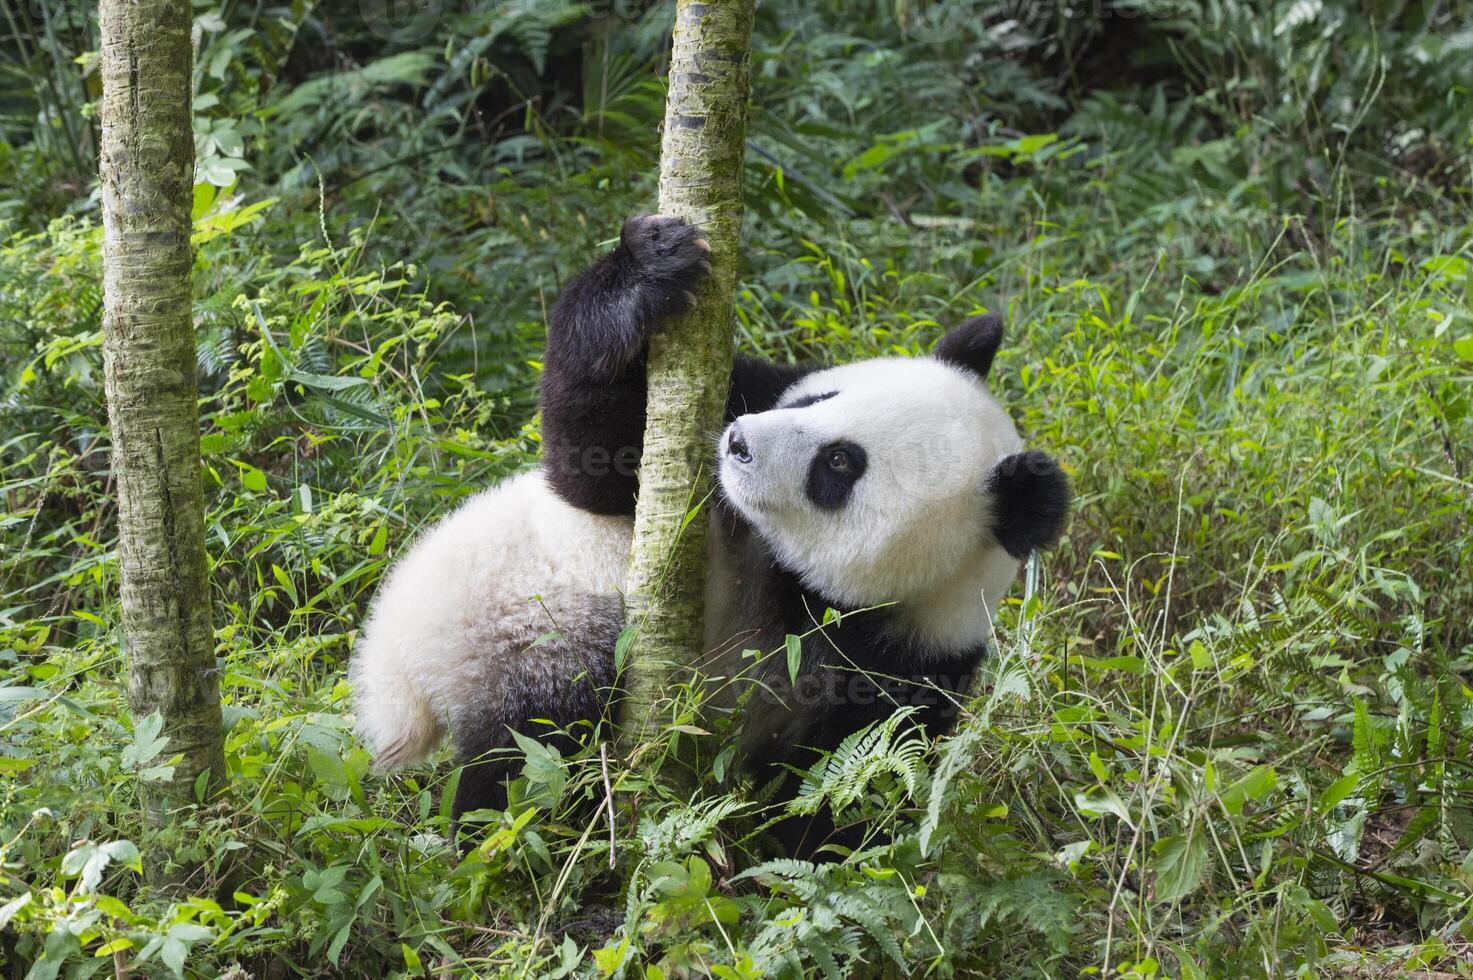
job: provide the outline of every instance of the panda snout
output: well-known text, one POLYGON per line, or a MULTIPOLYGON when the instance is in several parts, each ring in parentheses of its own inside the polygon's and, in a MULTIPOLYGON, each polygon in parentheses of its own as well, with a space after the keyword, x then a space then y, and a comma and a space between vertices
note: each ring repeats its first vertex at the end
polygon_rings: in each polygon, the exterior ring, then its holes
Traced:
POLYGON ((753 458, 747 443, 743 437, 738 423, 733 423, 727 433, 727 455, 742 464, 751 463, 753 458))

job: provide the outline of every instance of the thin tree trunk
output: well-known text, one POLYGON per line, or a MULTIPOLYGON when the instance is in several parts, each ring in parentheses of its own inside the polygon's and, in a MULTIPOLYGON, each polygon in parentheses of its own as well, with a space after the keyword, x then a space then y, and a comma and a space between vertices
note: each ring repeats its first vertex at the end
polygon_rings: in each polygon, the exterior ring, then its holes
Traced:
POLYGON ((191 214, 194 158, 191 103, 191 0, 101 0, 102 138, 100 161, 104 225, 104 356, 118 508, 123 622, 129 661, 129 699, 135 720, 159 712, 168 740, 163 756, 182 755, 171 779, 145 784, 145 816, 151 827, 166 823, 177 808, 195 801, 195 780, 207 770, 216 786, 224 774, 222 731, 205 550, 194 337, 191 310, 191 214))
POLYGON ((702 644, 706 550, 706 511, 687 523, 687 514, 708 502, 713 457, 712 436, 721 424, 732 359, 731 331, 742 211, 742 181, 754 0, 678 0, 661 158, 659 212, 681 217, 702 230, 711 247, 713 273, 699 291, 694 310, 652 337, 648 361, 648 409, 626 603, 630 621, 640 628, 625 675, 626 721, 622 729, 626 747, 636 745, 670 719, 667 700, 673 676, 697 657, 702 644))

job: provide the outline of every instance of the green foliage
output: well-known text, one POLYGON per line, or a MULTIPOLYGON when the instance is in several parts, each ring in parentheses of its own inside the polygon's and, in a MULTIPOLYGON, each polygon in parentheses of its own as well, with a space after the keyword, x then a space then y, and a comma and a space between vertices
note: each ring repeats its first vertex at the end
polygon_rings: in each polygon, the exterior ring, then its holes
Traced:
POLYGON ((737 342, 775 357, 841 360, 926 350, 945 326, 978 309, 1005 308, 1011 328, 992 381, 1029 437, 1062 458, 1081 498, 1069 536, 1002 611, 994 662, 955 735, 930 748, 905 737, 907 717, 855 734, 805 775, 795 814, 826 806, 869 829, 858 849, 817 867, 773 855, 762 828, 784 815, 721 769, 695 799, 675 799, 652 775, 655 760, 716 740, 683 702, 667 738, 628 763, 528 745, 512 813, 485 812, 482 844, 463 857, 445 843, 455 770, 445 762, 383 777, 351 735, 344 667, 378 578, 426 522, 537 455, 535 388, 547 303, 652 190, 670 8, 481 0, 449 5, 428 35, 378 22, 357 0, 256 4, 197 2, 196 316, 208 524, 231 790, 160 836, 143 832, 137 790, 171 765, 156 722, 126 713, 100 347, 100 234, 90 180, 93 25, 70 5, 0 3, 0 177, 0 820, 0 960, 16 974, 506 976, 1257 976, 1458 971, 1469 934, 1473 617, 1473 274, 1466 21, 1452 4, 1248 3, 1109 3, 1082 19, 1041 4, 764 3, 756 40, 747 240, 737 342), (148 891, 139 867, 169 857, 199 869, 180 895, 148 891))

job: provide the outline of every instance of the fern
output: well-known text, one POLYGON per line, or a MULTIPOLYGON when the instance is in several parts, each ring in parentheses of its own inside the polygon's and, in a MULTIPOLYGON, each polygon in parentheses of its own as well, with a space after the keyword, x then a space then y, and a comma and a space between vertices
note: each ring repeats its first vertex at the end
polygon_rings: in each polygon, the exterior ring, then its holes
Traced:
POLYGON ((868 963, 866 941, 904 971, 913 966, 901 942, 920 928, 920 917, 904 878, 890 869, 862 871, 851 865, 817 864, 791 859, 778 859, 752 868, 732 880, 757 878, 777 894, 766 919, 751 946, 751 953, 767 975, 804 972, 811 963, 826 977, 848 977, 858 963, 868 963))
POLYGON ((433 111, 443 103, 450 86, 472 75, 472 66, 503 36, 513 38, 539 74, 543 72, 553 30, 557 27, 577 21, 586 14, 586 5, 565 0, 512 0, 498 5, 488 18, 485 31, 462 46, 451 59, 448 68, 430 87, 423 100, 426 110, 433 111))
POLYGON ((803 815, 814 814, 826 800, 836 814, 860 799, 868 787, 880 776, 887 773, 898 778, 912 798, 917 798, 926 779, 926 744, 909 730, 901 732, 901 726, 910 720, 916 709, 905 708, 846 737, 834 751, 817 762, 805 773, 799 792, 788 808, 791 813, 803 815))
POLYGON ((671 808, 658 822, 647 817, 641 820, 638 833, 641 856, 648 861, 665 861, 684 857, 710 838, 718 826, 727 818, 751 805, 730 795, 671 808))
POLYGON ((979 725, 967 725, 953 737, 945 741, 940 751, 940 757, 931 779, 925 815, 922 821, 919 834, 919 845, 923 855, 929 854, 931 842, 940 824, 942 815, 953 795, 952 784, 955 777, 968 769, 975 757, 975 748, 981 742, 982 730, 979 725))
POLYGON ((1056 954, 1068 951, 1072 935, 1080 929, 1077 900, 1059 890, 1060 878, 1049 873, 1037 873, 991 883, 978 888, 973 881, 960 893, 966 897, 949 912, 945 929, 945 942, 948 947, 975 945, 978 937, 992 927, 993 931, 1022 930, 1042 936, 1056 954))
POLYGON ((1378 733, 1370 716, 1365 702, 1359 697, 1353 697, 1354 712, 1352 736, 1352 746, 1353 750, 1352 765, 1365 777, 1380 770, 1380 758, 1378 733))

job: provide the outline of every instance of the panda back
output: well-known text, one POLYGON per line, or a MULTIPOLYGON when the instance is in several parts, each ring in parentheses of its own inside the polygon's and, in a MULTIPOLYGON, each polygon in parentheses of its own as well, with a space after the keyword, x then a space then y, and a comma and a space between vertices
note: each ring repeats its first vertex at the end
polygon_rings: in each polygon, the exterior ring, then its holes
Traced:
POLYGON ((512 477, 471 499, 424 534, 395 565, 380 588, 358 640, 350 669, 358 727, 382 769, 412 763, 428 754, 459 715, 519 665, 539 637, 558 632, 576 632, 595 616, 602 630, 622 591, 632 531, 630 518, 593 515, 569 506, 550 491, 540 470, 512 477))

